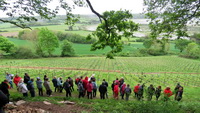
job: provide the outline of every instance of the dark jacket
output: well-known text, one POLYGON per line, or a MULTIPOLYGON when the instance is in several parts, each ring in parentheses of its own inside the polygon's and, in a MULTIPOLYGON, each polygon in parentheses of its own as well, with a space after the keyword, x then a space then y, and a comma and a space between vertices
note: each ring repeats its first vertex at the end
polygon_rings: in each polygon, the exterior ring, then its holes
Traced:
POLYGON ((70 90, 70 84, 67 82, 66 82, 63 84, 63 88, 68 91, 70 90))
POLYGON ((25 75, 24 78, 24 83, 26 83, 27 84, 30 79, 30 76, 25 75))
POLYGON ((57 82, 58 82, 56 78, 55 78, 52 80, 54 87, 58 87, 57 82))
POLYGON ((8 98, 0 89, 0 109, 6 104, 9 102, 8 98))
POLYGON ((0 90, 6 95, 9 96, 10 94, 9 95, 9 91, 8 88, 9 90, 9 85, 7 83, 3 82, 2 82, 0 86, 0 90))
POLYGON ((107 92, 107 88, 106 85, 100 85, 99 90, 100 93, 106 93, 107 92))

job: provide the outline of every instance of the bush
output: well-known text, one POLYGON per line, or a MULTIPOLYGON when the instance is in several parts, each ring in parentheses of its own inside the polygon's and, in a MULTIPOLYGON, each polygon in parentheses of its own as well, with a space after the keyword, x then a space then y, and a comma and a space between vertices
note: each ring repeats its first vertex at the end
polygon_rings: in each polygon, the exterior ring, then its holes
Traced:
POLYGON ((74 43, 86 44, 90 44, 96 42, 96 39, 95 38, 91 38, 91 40, 87 40, 86 37, 82 36, 78 34, 67 33, 57 32, 56 35, 60 41, 67 40, 74 43))
POLYGON ((65 57, 71 57, 75 55, 74 49, 72 47, 71 43, 69 41, 65 40, 63 42, 61 56, 63 57, 67 56, 65 57))
POLYGON ((11 57, 23 59, 33 58, 37 58, 38 57, 33 51, 31 48, 25 46, 21 46, 17 48, 16 51, 11 54, 11 57))

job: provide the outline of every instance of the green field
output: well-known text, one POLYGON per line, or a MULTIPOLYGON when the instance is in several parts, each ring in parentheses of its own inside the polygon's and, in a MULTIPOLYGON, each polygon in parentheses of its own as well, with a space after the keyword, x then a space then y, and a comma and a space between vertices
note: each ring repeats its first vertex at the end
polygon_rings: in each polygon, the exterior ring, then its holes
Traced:
MULTIPOLYGON (((161 85, 163 89, 167 86, 169 86, 173 89, 177 83, 179 83, 184 86, 184 92, 183 101, 200 101, 199 97, 200 93, 200 61, 181 58, 176 56, 162 56, 160 57, 118 57, 113 60, 102 57, 85 57, 63 58, 54 58, 32 59, 18 59, 20 60, 12 59, 0 59, 0 68, 1 66, 0 74, 4 75, 5 72, 9 72, 14 74, 18 73, 21 77, 26 72, 30 74, 30 76, 35 78, 38 76, 42 78, 46 74, 50 77, 48 78, 53 78, 53 76, 62 77, 65 79, 69 76, 74 79, 79 76, 91 76, 94 72, 96 78, 99 85, 104 77, 109 83, 111 86, 112 81, 118 78, 124 77, 126 83, 131 85, 131 88, 138 83, 145 83, 146 87, 152 84, 155 86, 161 85)), ((5 77, 1 76, 1 80, 5 77)), ((110 91, 108 95, 112 95, 110 91)), ((109 86, 109 90, 111 89, 109 86)))

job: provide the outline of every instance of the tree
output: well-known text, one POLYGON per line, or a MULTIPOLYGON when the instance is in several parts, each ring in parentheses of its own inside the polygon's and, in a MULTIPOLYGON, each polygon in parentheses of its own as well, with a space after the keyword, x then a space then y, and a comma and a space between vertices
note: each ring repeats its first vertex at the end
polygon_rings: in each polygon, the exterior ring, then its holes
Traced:
POLYGON ((200 58, 200 50, 199 45, 193 42, 194 43, 189 43, 186 49, 187 55, 192 58, 200 58))
MULTIPOLYGON (((131 20, 129 19, 132 19, 132 14, 128 11, 124 10, 126 11, 119 10, 121 11, 108 11, 104 12, 102 16, 103 20, 101 20, 102 23, 98 25, 97 30, 92 33, 92 37, 93 36, 98 38, 98 41, 93 44, 91 50, 94 51, 98 49, 103 49, 107 46, 111 47, 111 51, 107 54, 107 58, 113 58, 113 54, 122 51, 123 44, 121 40, 124 37, 128 38, 133 35, 133 32, 138 30, 138 24, 136 24, 131 20)), ((91 35, 89 35, 88 37, 90 40, 91 36, 91 35)))
POLYGON ((38 47, 40 47, 42 51, 43 52, 47 52, 49 56, 50 55, 51 57, 53 50, 54 52, 55 48, 59 47, 59 41, 56 35, 51 31, 46 28, 42 28, 41 30, 40 28, 40 31, 38 35, 38 47))
POLYGON ((189 23, 198 24, 200 21, 199 16, 200 18, 200 0, 144 0, 144 4, 147 6, 146 11, 146 15, 150 20, 149 26, 151 30, 151 37, 155 39, 160 34, 164 33, 164 36, 168 37, 170 34, 175 33, 179 37, 183 36, 187 36, 187 23, 189 23))
POLYGON ((181 53, 182 51, 183 53, 183 51, 188 45, 188 44, 192 42, 192 41, 184 39, 178 39, 176 40, 175 41, 175 48, 179 49, 181 53))
POLYGON ((8 53, 12 52, 12 50, 15 46, 13 43, 6 38, 2 36, 0 36, 0 50, 6 53, 8 53))
POLYGON ((67 40, 64 40, 62 45, 62 49, 61 56, 63 57, 67 56, 65 57, 70 57, 75 55, 75 52, 73 48, 71 43, 67 40))

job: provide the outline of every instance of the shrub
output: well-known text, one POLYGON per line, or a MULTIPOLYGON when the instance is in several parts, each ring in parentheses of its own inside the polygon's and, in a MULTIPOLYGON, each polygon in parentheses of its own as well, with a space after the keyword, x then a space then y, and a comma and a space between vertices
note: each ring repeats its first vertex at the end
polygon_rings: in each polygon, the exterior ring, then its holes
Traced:
POLYGON ((63 57, 68 56, 66 57, 71 57, 75 55, 74 49, 72 47, 71 43, 69 41, 65 40, 63 42, 61 56, 63 57))
POLYGON ((35 54, 34 53, 32 49, 28 47, 24 46, 19 46, 16 50, 16 51, 11 54, 12 57, 17 58, 27 59, 30 58, 35 58, 39 57, 35 54))

